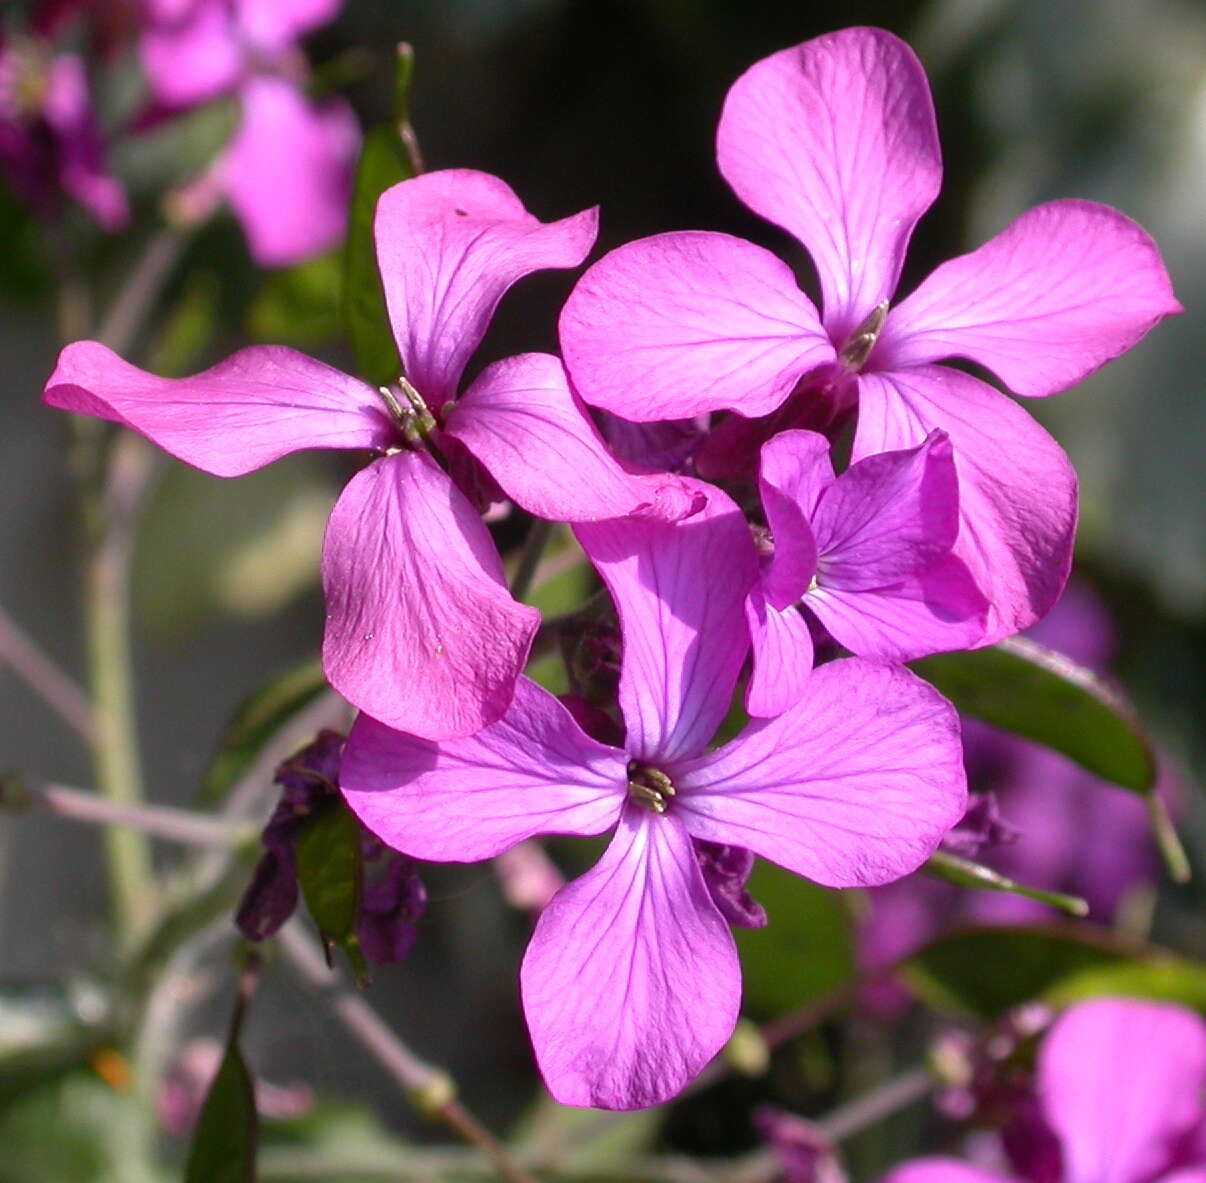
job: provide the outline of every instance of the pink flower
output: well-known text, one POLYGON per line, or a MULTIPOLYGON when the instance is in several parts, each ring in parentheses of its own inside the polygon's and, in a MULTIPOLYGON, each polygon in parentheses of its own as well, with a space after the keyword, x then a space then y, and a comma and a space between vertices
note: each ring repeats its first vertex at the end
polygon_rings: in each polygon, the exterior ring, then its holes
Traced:
MULTIPOLYGON (((1100 999, 1073 1006, 1053 1025, 1040 1050, 1037 1067, 1038 1113, 1058 1142, 1062 1160, 1059 1183, 1202 1183, 1206 1178, 1206 1160, 1195 1142, 1206 1120, 1203 1091, 1206 1086, 1206 1026, 1197 1014, 1179 1006, 1127 999, 1100 999)), ((927 1158, 908 1163, 889 1173, 882 1183, 1016 1183, 1012 1179, 946 1158, 927 1158)), ((1025 1176, 1037 1183, 1047 1183, 1036 1174, 1025 1176)))
POLYGON ((376 237, 387 302, 411 395, 422 411, 410 411, 401 390, 383 392, 292 350, 274 346, 250 347, 191 379, 165 380, 131 366, 95 341, 66 347, 44 393, 46 404, 126 424, 186 463, 218 476, 240 476, 294 451, 315 448, 371 450, 380 456, 350 481, 333 509, 323 548, 323 582, 328 604, 323 664, 331 684, 353 704, 402 729, 439 739, 468 735, 500 717, 510 701, 540 617, 510 597, 494 544, 474 508, 420 441, 416 424, 425 416, 438 451, 467 448, 516 502, 533 514, 565 522, 613 517, 641 509, 674 515, 691 511, 676 479, 632 474, 615 462, 569 390, 560 362, 547 354, 526 354, 489 365, 459 398, 460 378, 506 289, 531 271, 579 265, 595 239, 595 210, 546 225, 531 216, 503 181, 478 171, 448 170, 406 181, 385 193, 377 209, 376 237))
POLYGON ((937 196, 942 172, 930 93, 920 64, 907 45, 880 29, 855 28, 818 38, 758 62, 732 86, 718 131, 718 167, 743 203, 797 238, 811 254, 821 281, 823 317, 797 286, 790 269, 766 250, 723 233, 669 233, 626 245, 606 256, 583 276, 562 313, 561 336, 567 367, 584 400, 633 421, 683 419, 724 408, 748 416, 765 416, 788 402, 823 420, 858 403, 853 459, 916 446, 936 427, 950 435, 959 477, 961 528, 955 550, 992 604, 981 644, 1023 629, 1054 604, 1067 576, 1076 516, 1075 477, 1061 449, 1017 404, 977 378, 936 362, 965 358, 994 372, 1016 395, 1045 396, 1066 388, 1126 351, 1161 319, 1180 310, 1155 244, 1141 228, 1113 209, 1085 201, 1055 201, 1026 213, 980 249, 941 266, 908 297, 891 307, 912 227, 937 196))
POLYGON ((731 931, 712 891, 742 923, 760 923, 759 909, 743 893, 742 860, 704 846, 710 873, 701 867, 698 843, 747 849, 828 887, 851 887, 887 882, 920 866, 964 810, 965 789, 955 713, 933 690, 902 668, 852 659, 831 663, 814 672, 798 705, 775 720, 752 723, 736 740, 710 753, 705 749, 725 714, 750 643, 735 623, 757 571, 744 516, 726 496, 712 489, 705 509, 684 522, 627 518, 576 526, 576 534, 612 592, 624 634, 619 704, 628 731, 622 749, 590 739, 559 700, 523 679, 507 714, 471 738, 434 744, 361 716, 348 739, 341 783, 350 807, 388 846, 429 861, 487 860, 538 834, 598 835, 616 829, 610 845, 594 869, 561 889, 541 914, 520 972, 524 1009, 543 1078, 561 1103, 624 1109, 655 1105, 672 1097, 718 1052, 732 1032, 740 1001, 740 970, 731 931))

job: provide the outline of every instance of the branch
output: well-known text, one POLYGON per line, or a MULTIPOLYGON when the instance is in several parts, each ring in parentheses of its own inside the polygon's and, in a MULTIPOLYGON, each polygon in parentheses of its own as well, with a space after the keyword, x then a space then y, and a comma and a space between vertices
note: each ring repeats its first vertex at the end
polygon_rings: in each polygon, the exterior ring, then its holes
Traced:
POLYGON ((0 664, 5 664, 47 705, 83 739, 91 744, 95 734, 92 705, 82 688, 50 658, 48 654, 27 634, 7 612, 0 608, 0 664))

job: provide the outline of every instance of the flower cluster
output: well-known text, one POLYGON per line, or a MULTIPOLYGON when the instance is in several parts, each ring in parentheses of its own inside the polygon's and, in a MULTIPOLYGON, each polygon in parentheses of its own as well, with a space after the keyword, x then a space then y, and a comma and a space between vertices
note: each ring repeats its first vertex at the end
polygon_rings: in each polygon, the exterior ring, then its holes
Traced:
MULTIPOLYGON (((731 928, 767 920, 743 887, 755 855, 830 888, 881 886, 917 870, 963 817, 967 803, 958 718, 948 702, 900 663, 922 655, 989 644, 1032 623, 1055 603, 1067 578, 1075 519, 1075 478, 1060 448, 1006 395, 948 362, 971 360, 1023 396, 1054 394, 1123 352, 1178 306, 1152 240, 1120 213, 1083 201, 1054 202, 1025 215, 978 251, 948 263, 893 306, 908 236, 939 190, 939 149, 928 85, 913 52, 885 31, 852 28, 787 50, 755 65, 731 88, 720 123, 718 165, 741 200, 800 240, 815 261, 824 302, 819 312, 778 258, 742 240, 704 231, 663 235, 618 248, 584 272, 560 317, 561 358, 531 352, 490 364, 465 387, 462 376, 507 288, 532 271, 581 265, 596 239, 595 210, 543 224, 500 179, 463 169, 429 173, 395 186, 380 199, 375 225, 379 267, 403 374, 380 390, 283 347, 248 348, 196 377, 170 381, 136 369, 94 341, 68 346, 46 388, 47 404, 120 423, 211 474, 237 477, 296 450, 325 447, 373 454, 335 503, 323 546, 326 675, 360 712, 341 757, 340 789, 369 832, 412 859, 463 862, 491 859, 539 835, 613 836, 595 868, 558 890, 541 913, 521 969, 523 1004, 540 1068, 553 1095, 563 1103, 630 1109, 676 1095, 727 1042, 739 1013, 740 971, 731 928), (482 511, 506 498, 535 518, 568 524, 610 594, 620 634, 618 682, 612 700, 565 703, 522 675, 540 616, 511 595, 482 511), (711 746, 734 708, 748 721, 726 742, 711 746)), ((243 10, 216 0, 196 12, 243 10)), ((222 78, 247 78, 242 58, 222 78)))

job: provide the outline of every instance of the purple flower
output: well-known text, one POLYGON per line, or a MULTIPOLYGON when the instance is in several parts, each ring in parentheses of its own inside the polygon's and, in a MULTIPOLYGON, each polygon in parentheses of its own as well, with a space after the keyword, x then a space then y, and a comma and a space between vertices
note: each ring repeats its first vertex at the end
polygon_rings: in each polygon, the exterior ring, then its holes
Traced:
POLYGON ((491 364, 458 399, 460 378, 506 289, 532 271, 577 266, 594 242, 595 210, 546 225, 531 216, 503 181, 480 172, 449 169, 402 182, 381 197, 375 233, 387 302, 406 377, 403 388, 380 391, 289 348, 250 347, 191 379, 165 380, 130 366, 97 342, 67 346, 45 390, 47 404, 124 423, 187 463, 218 476, 240 476, 294 451, 319 447, 375 451, 381 456, 351 480, 333 509, 323 547, 323 582, 328 604, 323 667, 333 686, 352 703, 391 725, 436 739, 469 735, 502 716, 540 620, 537 612, 510 598, 495 546, 474 508, 421 442, 424 429, 442 451, 466 448, 519 505, 535 515, 565 522, 607 518, 640 510, 681 516, 694 506, 677 479, 630 473, 613 459, 569 388, 558 358, 533 352, 491 364))
MULTIPOLYGON (((466 862, 489 859, 537 834, 599 835, 616 828, 610 845, 594 869, 561 889, 541 914, 521 970, 523 1003, 538 1062, 551 1093, 564 1104, 626 1109, 658 1104, 675 1095, 723 1045, 732 1032, 740 1002, 740 970, 730 928, 714 897, 718 876, 704 877, 696 842, 749 850, 828 887, 848 887, 887 882, 920 866, 964 809, 965 789, 955 713, 939 695, 904 669, 850 658, 815 671, 798 706, 774 720, 755 723, 716 752, 704 750, 726 713, 750 640, 736 622, 757 570, 744 516, 728 498, 713 489, 702 512, 678 523, 633 518, 578 525, 575 532, 615 599, 624 638, 619 703, 628 733, 622 749, 588 738, 561 702, 528 680, 521 680, 504 718, 467 739, 436 743, 405 734, 362 714, 350 735, 343 768, 344 796, 366 826, 395 849, 425 860, 466 862)), ((730 871, 721 893, 733 903, 741 873, 705 845, 704 858, 730 871)))
POLYGON ((746 611, 753 641, 754 669, 746 698, 750 714, 772 717, 795 702, 813 665, 813 646, 809 626, 800 609, 818 620, 834 639, 858 656, 903 661, 939 651, 969 647, 982 633, 986 604, 963 562, 951 553, 959 530, 958 485, 951 447, 945 433, 935 431, 918 447, 866 457, 835 478, 826 438, 809 431, 784 431, 763 447, 760 483, 762 503, 774 548, 747 600, 746 611))
MULTIPOLYGON (((1100 999, 1073 1006, 1053 1025, 1039 1052, 1037 1071, 1038 1113, 1058 1142, 1063 1163, 1058 1183, 1202 1183, 1206 1178, 1206 1158, 1193 1145, 1206 1120, 1203 1091, 1206 1086, 1206 1026, 1197 1014, 1179 1006, 1127 999, 1100 999)), ((1006 1177, 945 1158, 928 1158, 906 1164, 891 1172, 882 1183, 1012 1183, 1006 1177)), ((1032 1183, 1048 1183, 1041 1166, 1023 1176, 1032 1183)))
POLYGON ((561 340, 568 370, 585 401, 632 420, 681 419, 726 408, 746 416, 766 416, 795 396, 821 422, 858 402, 853 459, 919 445, 935 427, 949 433, 959 477, 961 530, 954 550, 992 602, 982 644, 1028 626, 1055 602, 1067 576, 1076 514, 1074 475, 1060 447, 1015 403, 979 379, 936 362, 965 358, 993 371, 1016 395, 1045 396, 1066 388, 1130 348, 1162 318, 1180 310, 1157 250, 1144 230, 1113 209, 1085 201, 1056 201, 1027 212, 981 249, 944 264, 890 311, 912 227, 938 194, 942 167, 931 99, 922 67, 906 44, 880 29, 855 28, 814 39, 758 62, 733 84, 718 131, 718 167, 742 202, 798 239, 814 258, 823 293, 823 317, 797 286, 789 267, 760 247, 722 233, 667 233, 622 246, 585 273, 561 315, 561 340))

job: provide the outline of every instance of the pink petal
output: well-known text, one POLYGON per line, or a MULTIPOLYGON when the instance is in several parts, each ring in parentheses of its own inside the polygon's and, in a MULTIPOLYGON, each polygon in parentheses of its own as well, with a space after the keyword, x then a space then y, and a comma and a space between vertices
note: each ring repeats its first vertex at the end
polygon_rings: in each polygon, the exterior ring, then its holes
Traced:
POLYGON ((1018 1183, 1014 1179, 951 1159, 934 1157, 914 1160, 893 1169, 879 1183, 1018 1183))
POLYGON ((144 32, 140 45, 141 61, 156 100, 171 107, 185 107, 209 100, 234 87, 245 68, 244 51, 239 41, 227 0, 199 0, 187 12, 177 14, 177 19, 168 19, 169 14, 161 13, 144 32))
POLYGON ((514 192, 499 178, 472 170, 446 170, 422 175, 392 187, 379 200, 375 224, 378 259, 389 310, 406 377, 434 410, 455 397, 464 366, 481 341, 502 295, 519 279, 538 270, 577 267, 591 250, 597 231, 597 210, 593 209, 547 225, 528 213, 514 192))
POLYGON ((1040 1051, 1037 1070, 1040 1099, 1046 1117, 1060 1139, 1064 1150, 1064 1183, 1143 1183, 1171 1165, 1177 1142, 1206 1116, 1202 1099, 1206 1078, 1206 1026, 1196 1013, 1175 1005, 1127 999, 1100 999, 1073 1006, 1053 1026, 1040 1051))
POLYGON ((746 600, 746 616, 752 642, 753 667, 746 694, 746 709, 751 716, 766 718, 778 716, 796 704, 802 696, 813 665, 813 644, 808 623, 794 604, 781 612, 766 602, 761 585, 755 583, 746 600))
POLYGON ((813 256, 822 286, 825 325, 834 341, 842 343, 876 306, 893 295, 912 228, 937 196, 941 179, 941 158, 931 98, 923 69, 910 48, 892 34, 873 28, 854 28, 817 38, 773 55, 752 66, 730 89, 719 124, 717 148, 719 168, 741 201, 799 239, 813 256))
POLYGON ((283 346, 262 346, 243 349, 207 371, 184 379, 163 379, 130 365, 100 343, 85 341, 66 346, 45 389, 43 401, 50 406, 126 424, 181 460, 215 476, 240 476, 293 452, 314 448, 383 449, 394 435, 378 395, 366 384, 283 346))
POLYGON ((467 446, 511 498, 533 515, 556 521, 587 521, 613 518, 642 511, 674 520, 692 512, 697 498, 676 477, 629 474, 613 457, 581 405, 569 389, 561 362, 553 355, 532 353, 506 359, 488 367, 454 406, 446 421, 446 430, 467 446))
POLYGON ((817 570, 817 546, 810 519, 821 494, 834 480, 828 441, 815 432, 793 430, 781 432, 762 448, 759 484, 762 504, 774 544, 774 553, 763 575, 763 590, 770 605, 780 611, 788 609, 806 593, 817 570))
POLYGON ((764 249, 722 233, 682 232, 646 238, 615 249, 585 272, 561 313, 560 336, 563 355, 574 385, 585 401, 636 422, 689 418, 701 413, 730 408, 748 416, 765 414, 784 402, 804 374, 835 359, 833 348, 820 326, 814 305, 799 289, 790 268, 764 249))
POLYGON ((238 15, 241 35, 262 53, 272 55, 287 51, 304 34, 335 19, 344 0, 238 0, 238 15))
POLYGON ((916 446, 936 427, 949 433, 959 482, 960 531, 953 553, 963 561, 990 602, 983 644, 989 644, 1029 626, 1054 604, 1067 580, 1076 522, 1076 476, 1060 446, 1020 406, 979 380, 949 368, 932 366, 889 373, 864 373, 860 379, 859 419, 854 447, 854 457, 916 446))
POLYGON ((775 720, 752 723, 737 739, 713 753, 665 769, 677 791, 672 811, 694 837, 746 848, 826 887, 873 886, 899 878, 920 866, 965 812, 966 788, 958 719, 950 703, 904 668, 848 658, 814 669, 796 706, 775 720))
POLYGON ((757 575, 757 559, 744 516, 727 495, 698 481, 686 483, 707 497, 706 507, 689 519, 674 524, 640 517, 576 525, 575 535, 607 585, 619 614, 624 639, 619 701, 627 727, 627 749, 635 758, 655 761, 683 758, 701 752, 728 710, 733 689, 750 643, 744 620, 744 600, 757 575))
POLYGON ((540 1069, 551 1094, 562 1104, 617 1109, 645 1108, 670 1100, 704 1068, 732 1034, 741 998, 740 969, 731 932, 710 897, 689 838, 674 820, 630 805, 608 850, 590 872, 563 888, 542 913, 521 968, 524 1009, 540 1069))
POLYGON ((627 792, 627 755, 585 736, 566 709, 551 695, 527 679, 518 680, 513 701, 502 718, 469 737, 438 743, 389 728, 362 713, 349 736, 339 779, 349 805, 364 824, 386 844, 413 857, 433 861, 471 862, 491 858, 538 834, 597 835, 616 825, 627 792))
POLYGON ((349 702, 389 726, 430 739, 462 738, 501 718, 510 703, 540 619, 536 610, 515 603, 505 588, 501 562, 484 524, 428 454, 406 451, 377 461, 351 479, 332 512, 324 542, 322 572, 328 610, 322 657, 328 680, 349 702))
POLYGON ((869 363, 872 368, 894 370, 956 356, 973 360, 993 371, 1018 395, 1047 396, 1073 385, 1131 348, 1163 318, 1181 311, 1156 244, 1142 227, 1115 210, 1091 202, 1063 200, 1033 208, 978 250, 943 264, 890 314, 869 363))
POLYGON ((349 104, 337 98, 315 107, 295 85, 275 77, 259 76, 241 89, 243 119, 228 149, 222 173, 230 203, 247 236, 251 255, 261 267, 289 266, 336 247, 344 237, 360 134, 358 124, 349 104))

